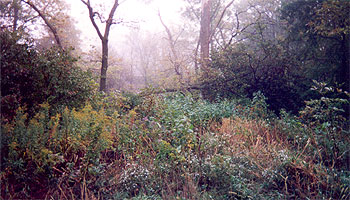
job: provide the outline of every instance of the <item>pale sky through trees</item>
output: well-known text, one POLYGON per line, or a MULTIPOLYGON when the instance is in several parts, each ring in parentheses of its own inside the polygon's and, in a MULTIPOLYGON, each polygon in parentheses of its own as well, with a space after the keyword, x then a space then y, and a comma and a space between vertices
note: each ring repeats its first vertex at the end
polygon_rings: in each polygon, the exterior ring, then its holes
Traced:
MULTIPOLYGON (((159 10, 164 21, 170 25, 173 24, 181 24, 181 5, 183 5, 183 1, 179 0, 154 0, 150 1, 136 0, 121 0, 120 6, 116 9, 115 18, 118 19, 123 19, 124 23, 112 26, 110 37, 111 44, 114 44, 124 42, 126 37, 130 32, 130 28, 138 28, 142 31, 146 31, 151 33, 162 32, 163 28, 159 20, 158 11, 159 10)), ((90 45, 100 45, 97 34, 90 21, 86 7, 80 0, 66 0, 71 6, 71 15, 76 21, 76 26, 81 32, 81 38, 84 46, 83 49, 89 48, 90 45)), ((113 1, 107 0, 102 1, 98 0, 91 0, 92 4, 97 3, 105 2, 106 8, 105 16, 109 11, 110 9, 107 4, 113 1)))

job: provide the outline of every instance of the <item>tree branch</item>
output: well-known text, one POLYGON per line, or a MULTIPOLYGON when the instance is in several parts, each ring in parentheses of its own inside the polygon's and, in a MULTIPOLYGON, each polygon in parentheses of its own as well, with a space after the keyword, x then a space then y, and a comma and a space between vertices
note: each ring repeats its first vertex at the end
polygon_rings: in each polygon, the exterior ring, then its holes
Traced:
POLYGON ((104 37, 107 39, 109 35, 111 25, 113 24, 113 17, 116 10, 119 5, 119 0, 115 0, 114 3, 114 4, 109 14, 109 16, 106 22, 106 25, 104 37))
POLYGON ((212 38, 213 34, 214 36, 215 31, 218 27, 222 20, 225 14, 227 9, 234 3, 234 0, 233 0, 227 4, 221 14, 219 20, 213 29, 212 34, 211 32, 210 38, 212 38))
POLYGON ((158 14, 160 21, 165 29, 167 33, 168 37, 168 41, 174 58, 174 61, 170 61, 173 63, 175 70, 176 74, 180 76, 180 81, 182 81, 182 72, 181 74, 179 67, 180 69, 180 64, 178 62, 178 56, 175 47, 175 42, 171 33, 169 29, 165 24, 162 19, 160 13, 160 11, 158 11, 158 14))
POLYGON ((38 7, 37 7, 29 0, 28 1, 22 0, 24 3, 28 4, 31 8, 35 10, 44 21, 45 23, 49 28, 53 34, 56 42, 58 46, 62 49, 63 49, 63 47, 60 40, 59 36, 55 27, 53 26, 52 25, 46 17, 39 9, 38 7))
POLYGON ((83 0, 80 1, 85 4, 87 7, 89 11, 89 16, 92 23, 94 27, 97 32, 98 35, 101 40, 103 40, 103 35, 102 35, 100 30, 96 23, 94 18, 95 14, 95 11, 94 13, 92 6, 91 8, 90 0, 87 0, 86 2, 83 0))
MULTIPOLYGON (((141 93, 141 95, 142 97, 147 96, 154 94, 158 94, 175 92, 184 91, 196 90, 200 90, 209 89, 217 83, 215 80, 210 80, 212 81, 208 81, 194 85, 190 85, 190 86, 183 88, 169 88, 161 89, 154 91, 153 91, 146 93, 141 93)), ((223 80, 221 80, 220 84, 224 84, 223 85, 236 79, 236 77, 231 77, 223 80)))
POLYGON ((190 9, 198 21, 200 20, 200 15, 197 14, 195 10, 194 6, 191 2, 191 0, 187 1, 188 5, 189 3, 190 9))

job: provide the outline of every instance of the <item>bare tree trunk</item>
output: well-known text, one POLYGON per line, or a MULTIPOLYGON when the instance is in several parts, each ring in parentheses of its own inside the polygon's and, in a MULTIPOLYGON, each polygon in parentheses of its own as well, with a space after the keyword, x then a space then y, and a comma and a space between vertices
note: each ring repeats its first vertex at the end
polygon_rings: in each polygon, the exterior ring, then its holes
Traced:
POLYGON ((13 28, 14 33, 17 29, 18 23, 18 17, 19 7, 18 0, 14 0, 13 3, 14 14, 13 27, 13 28))
POLYGON ((198 53, 200 45, 200 41, 198 39, 196 47, 194 54, 194 66, 196 75, 200 74, 199 73, 199 68, 198 63, 199 65, 198 60, 198 53))
POLYGON ((90 3, 90 0, 85 1, 81 0, 81 2, 85 4, 87 7, 89 11, 89 15, 91 22, 93 25, 102 43, 102 62, 100 78, 100 91, 102 91, 106 92, 107 90, 107 86, 106 82, 107 80, 108 60, 108 39, 111 25, 114 24, 113 20, 114 14, 116 10, 119 5, 119 0, 114 0, 114 4, 110 11, 107 21, 104 23, 106 23, 104 35, 103 36, 101 32, 95 21, 95 16, 99 15, 99 13, 93 11, 93 9, 90 3))
POLYGON ((107 79, 108 60, 108 40, 102 40, 102 62, 100 78, 100 91, 106 91, 107 87, 106 81, 107 79))
POLYGON ((212 0, 202 0, 202 9, 200 27, 200 48, 201 46, 200 55, 201 70, 203 73, 204 77, 209 77, 209 61, 210 41, 210 24, 211 10, 211 6, 212 0))

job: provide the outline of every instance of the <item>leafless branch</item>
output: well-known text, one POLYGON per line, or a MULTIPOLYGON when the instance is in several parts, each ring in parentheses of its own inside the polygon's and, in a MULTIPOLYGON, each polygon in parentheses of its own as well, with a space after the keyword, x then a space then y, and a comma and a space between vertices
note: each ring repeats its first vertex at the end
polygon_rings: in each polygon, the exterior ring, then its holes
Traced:
POLYGON ((81 0, 82 4, 83 2, 87 7, 89 11, 89 16, 92 23, 94 27, 97 32, 98 35, 101 40, 103 40, 103 35, 102 35, 100 30, 96 23, 94 18, 95 14, 95 11, 94 13, 92 6, 91 8, 90 0, 84 1, 85 0, 81 0))
POLYGON ((246 25, 242 28, 240 30, 240 24, 239 15, 247 11, 240 11, 242 12, 235 13, 236 19, 236 28, 235 33, 231 35, 231 37, 229 41, 226 45, 225 48, 226 48, 230 45, 231 45, 232 42, 235 37, 239 34, 243 32, 248 28, 253 25, 257 23, 253 22, 246 25))
POLYGON ((110 31, 110 27, 113 23, 113 17, 116 10, 119 5, 119 0, 115 0, 114 4, 109 14, 109 16, 106 23, 105 33, 105 37, 108 37, 110 31))
POLYGON ((215 31, 218 27, 222 20, 225 14, 227 9, 234 3, 234 0, 233 0, 227 4, 221 14, 219 19, 212 32, 210 36, 210 38, 212 37, 215 32, 215 31))
POLYGON ((169 45, 171 49, 173 56, 174 60, 170 59, 171 63, 174 65, 174 69, 176 73, 176 74, 180 76, 180 81, 181 81, 183 76, 181 72, 180 71, 180 66, 181 66, 179 62, 178 61, 178 56, 177 52, 175 48, 176 40, 175 42, 169 28, 166 25, 162 19, 160 13, 160 11, 158 11, 158 15, 161 22, 166 31, 167 32, 169 45))
POLYGON ((200 20, 200 15, 197 14, 192 3, 190 1, 192 0, 186 2, 189 4, 190 8, 190 9, 194 15, 197 19, 198 20, 200 20))
POLYGON ((63 47, 60 40, 59 36, 56 29, 49 21, 46 16, 42 13, 40 9, 33 4, 30 0, 24 1, 26 0, 21 0, 28 5, 37 12, 40 17, 42 18, 45 23, 49 28, 53 34, 56 42, 58 46, 62 49, 63 49, 63 47))
POLYGON ((106 21, 107 20, 103 20, 103 18, 99 12, 95 12, 94 11, 93 16, 97 16, 99 19, 101 23, 105 23, 106 21))

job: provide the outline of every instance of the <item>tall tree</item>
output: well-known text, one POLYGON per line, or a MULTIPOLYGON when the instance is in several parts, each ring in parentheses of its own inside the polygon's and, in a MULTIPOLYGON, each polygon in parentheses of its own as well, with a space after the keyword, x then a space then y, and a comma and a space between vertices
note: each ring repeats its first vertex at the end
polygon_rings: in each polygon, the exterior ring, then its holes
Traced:
POLYGON ((100 91, 102 91, 106 92, 107 89, 106 84, 107 77, 108 61, 108 42, 110 31, 111 26, 116 23, 114 19, 113 20, 114 16, 116 10, 119 5, 119 0, 114 0, 114 3, 109 13, 107 20, 104 21, 101 14, 95 11, 94 10, 89 0, 86 1, 82 0, 80 1, 85 4, 87 7, 89 11, 89 17, 101 41, 102 45, 102 61, 100 79, 100 91), (95 20, 96 16, 100 19, 102 23, 105 23, 105 28, 104 33, 103 35, 95 20))
POLYGON ((200 26, 200 50, 201 48, 200 55, 201 69, 205 78, 209 76, 209 67, 208 69, 209 61, 210 42, 211 28, 210 26, 211 22, 211 10, 212 0, 202 0, 202 8, 200 26))
POLYGON ((290 48, 295 50, 295 54, 303 64, 308 72, 307 74, 309 78, 334 84, 339 83, 344 84, 342 88, 348 90, 350 89, 349 78, 349 69, 350 49, 349 45, 350 31, 349 33, 350 22, 349 13, 350 5, 350 1, 336 0, 332 1, 322 0, 296 0, 288 1, 282 8, 282 16, 289 24, 289 35, 288 39, 291 43, 290 48))
POLYGON ((195 68, 198 69, 197 64, 198 60, 202 66, 202 70, 205 74, 205 66, 209 60, 209 55, 211 50, 218 47, 224 48, 230 45, 235 39, 239 35, 253 23, 247 20, 243 21, 242 19, 248 17, 241 15, 246 15, 251 6, 249 3, 246 7, 239 6, 238 8, 237 4, 241 4, 240 2, 236 2, 233 0, 186 0, 187 4, 186 9, 183 14, 185 17, 194 22, 194 26, 199 29, 199 34, 197 46, 194 52, 195 62, 195 68), (196 27, 198 23, 201 27, 196 27))
POLYGON ((335 45, 338 59, 337 65, 339 66, 335 73, 336 73, 335 79, 340 83, 344 83, 346 91, 350 89, 349 85, 350 51, 350 12, 349 14, 350 6, 350 1, 332 0, 334 1, 327 1, 323 2, 321 6, 316 10, 315 14, 311 20, 308 24, 309 28, 314 32, 320 37, 324 37, 336 41, 335 45))

